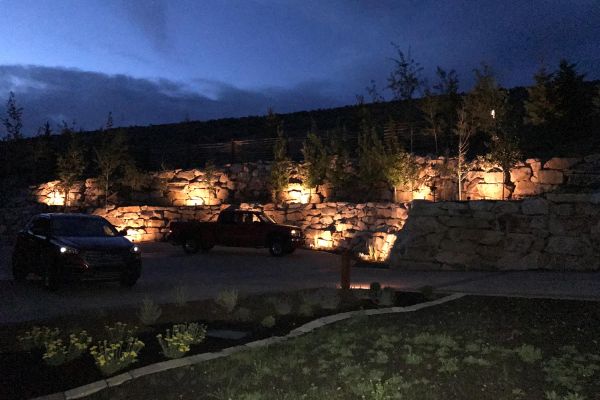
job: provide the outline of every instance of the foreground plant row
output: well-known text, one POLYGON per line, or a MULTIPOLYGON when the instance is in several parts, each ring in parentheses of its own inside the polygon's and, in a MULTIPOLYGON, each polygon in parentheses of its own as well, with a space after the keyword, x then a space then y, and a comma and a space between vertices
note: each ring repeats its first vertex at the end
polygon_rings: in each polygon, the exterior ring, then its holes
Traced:
MULTIPOLYGON (((48 365, 59 366, 78 358, 88 351, 93 358, 96 365, 104 375, 111 375, 125 368, 136 361, 140 350, 144 347, 144 343, 136 337, 137 327, 130 327, 124 323, 118 322, 112 325, 105 326, 105 335, 92 346, 92 337, 84 330, 74 333, 70 333, 66 339, 62 337, 58 328, 41 327, 35 326, 18 338, 24 351, 43 350, 42 358, 48 365)), ((162 349, 162 354, 168 358, 179 358, 190 351, 190 346, 201 343, 205 339, 206 327, 197 323, 185 323, 183 324, 174 324, 171 329, 167 329, 165 335, 159 333, 156 337, 162 349)))

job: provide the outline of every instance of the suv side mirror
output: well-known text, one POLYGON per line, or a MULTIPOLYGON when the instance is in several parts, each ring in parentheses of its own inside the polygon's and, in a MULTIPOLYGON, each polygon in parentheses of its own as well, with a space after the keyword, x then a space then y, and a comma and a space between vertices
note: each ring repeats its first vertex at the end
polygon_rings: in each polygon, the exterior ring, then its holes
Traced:
POLYGON ((118 231, 118 235, 123 237, 127 235, 127 229, 123 229, 118 231))

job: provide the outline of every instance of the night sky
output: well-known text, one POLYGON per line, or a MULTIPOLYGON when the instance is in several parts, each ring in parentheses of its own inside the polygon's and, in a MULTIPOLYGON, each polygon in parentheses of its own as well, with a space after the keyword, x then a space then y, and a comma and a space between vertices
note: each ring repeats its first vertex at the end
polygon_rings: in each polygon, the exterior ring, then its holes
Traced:
POLYGON ((4 113, 4 104, 11 90, 16 93, 17 101, 24 109, 25 134, 31 134, 47 119, 54 123, 74 120, 83 129, 97 129, 112 110, 115 125, 143 125, 222 117, 264 114, 270 105, 278 113, 353 104, 356 94, 363 94, 372 78, 382 88, 393 65, 389 58, 396 54, 391 42, 411 51, 415 59, 423 65, 425 77, 432 80, 436 65, 459 71, 462 90, 468 90, 473 81, 471 71, 483 61, 492 65, 501 84, 506 87, 531 84, 534 72, 542 62, 555 69, 561 57, 577 63, 588 79, 600 79, 600 0, 532 1, 491 1, 481 0, 449 1, 253 0, 236 1, 222 0, 0 0, 0 112, 4 113))

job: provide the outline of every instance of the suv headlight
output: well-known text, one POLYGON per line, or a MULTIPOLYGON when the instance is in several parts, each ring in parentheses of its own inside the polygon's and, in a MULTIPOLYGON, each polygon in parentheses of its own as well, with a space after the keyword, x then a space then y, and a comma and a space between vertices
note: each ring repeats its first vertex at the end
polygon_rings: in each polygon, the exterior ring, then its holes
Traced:
POLYGON ((299 230, 293 229, 290 232, 291 236, 301 236, 301 232, 299 230))
POLYGON ((140 254, 141 250, 140 250, 139 246, 135 245, 130 248, 130 252, 136 254, 140 254))
POLYGON ((60 246, 59 251, 62 254, 78 254, 79 252, 78 250, 67 246, 60 246))

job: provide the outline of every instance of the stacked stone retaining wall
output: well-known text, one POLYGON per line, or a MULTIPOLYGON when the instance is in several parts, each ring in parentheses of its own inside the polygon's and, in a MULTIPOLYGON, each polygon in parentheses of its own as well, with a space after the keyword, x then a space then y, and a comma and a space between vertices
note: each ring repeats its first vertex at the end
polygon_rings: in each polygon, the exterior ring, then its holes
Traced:
MULTIPOLYGON (((243 203, 238 208, 262 210, 277 222, 298 226, 302 228, 306 236, 305 246, 309 248, 338 250, 351 248, 368 256, 375 261, 382 261, 386 259, 395 239, 395 233, 401 229, 407 216, 407 210, 405 204, 379 203, 356 204, 341 202, 329 203, 279 205, 273 204, 255 204, 243 203)), ((135 206, 96 209, 92 213, 105 217, 120 229, 126 229, 129 238, 138 241, 155 241, 164 239, 168 231, 169 222, 191 220, 214 221, 221 210, 230 207, 227 205, 213 206, 181 207, 135 206)))
MULTIPOLYGON (((269 188, 270 163, 250 163, 226 165, 218 169, 212 175, 201 169, 161 171, 149 174, 148 184, 142 190, 129 192, 128 198, 118 199, 121 204, 137 204, 171 206, 217 205, 246 202, 269 202, 272 194, 269 188)), ((600 155, 591 155, 586 157, 541 159, 533 158, 518 163, 510 171, 510 184, 504 184, 504 174, 498 166, 481 159, 475 160, 469 164, 463 186, 464 198, 473 200, 482 199, 519 199, 564 189, 573 192, 587 191, 600 188, 600 155)), ((457 200, 456 159, 416 157, 419 168, 418 178, 408 186, 397 188, 396 201, 410 201, 414 199, 441 200, 457 200)), ((323 185, 318 188, 310 188, 305 185, 305 169, 302 164, 291 164, 289 184, 281 195, 281 202, 289 204, 295 203, 316 204, 329 201, 334 191, 323 185)), ((72 186, 69 195, 69 205, 91 207, 102 205, 103 192, 93 178, 72 186)), ((58 181, 52 181, 31 188, 31 197, 35 202, 53 205, 64 205, 64 194, 58 181)), ((392 190, 385 185, 381 185, 371 200, 388 201, 393 200, 392 190)), ((352 200, 352 193, 346 193, 348 200, 352 200)))

